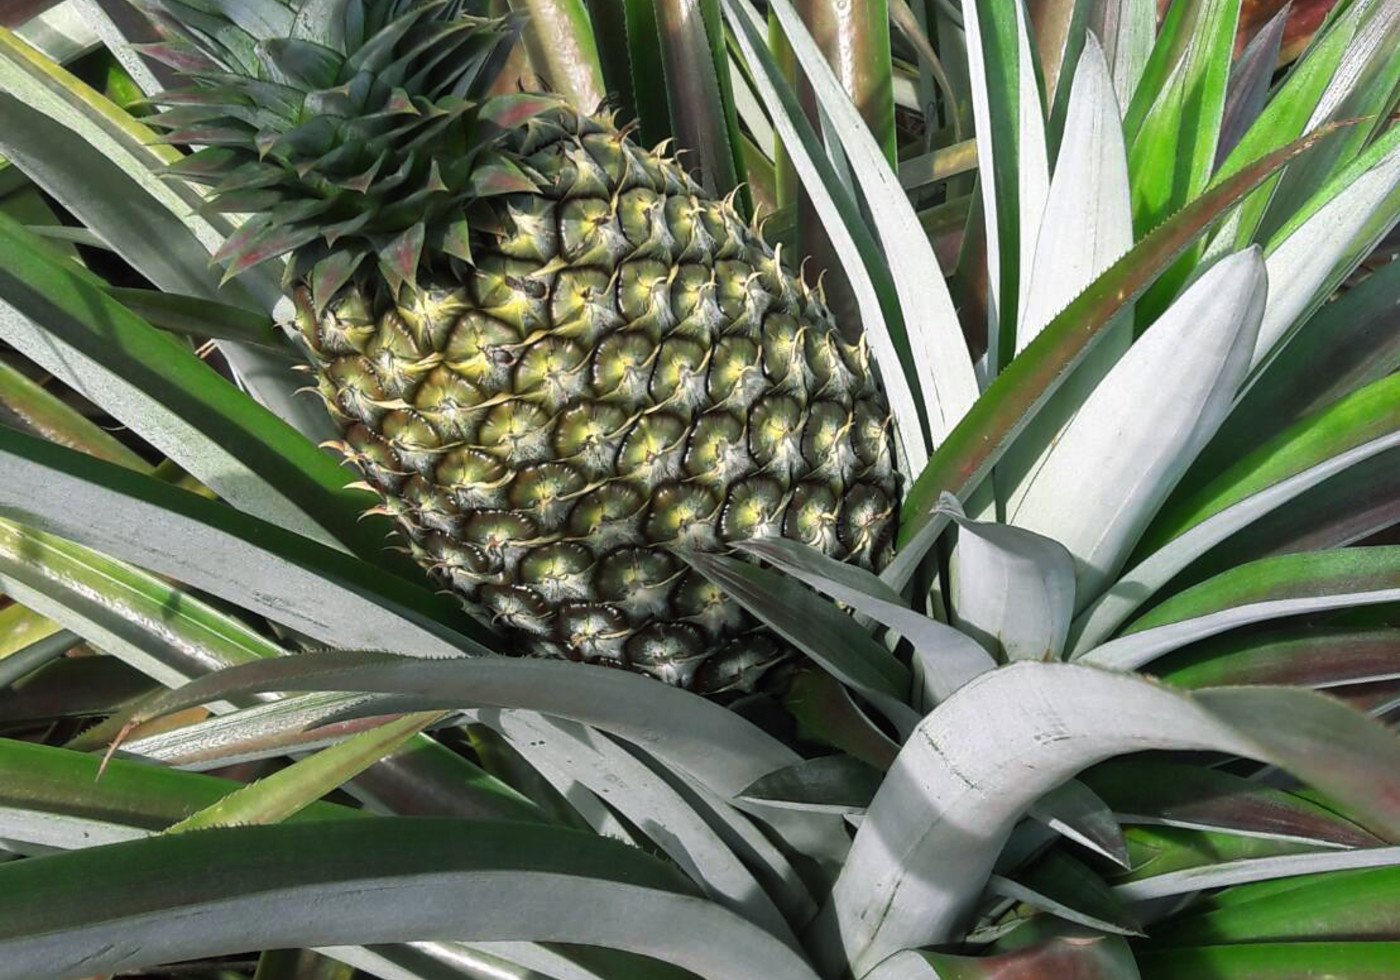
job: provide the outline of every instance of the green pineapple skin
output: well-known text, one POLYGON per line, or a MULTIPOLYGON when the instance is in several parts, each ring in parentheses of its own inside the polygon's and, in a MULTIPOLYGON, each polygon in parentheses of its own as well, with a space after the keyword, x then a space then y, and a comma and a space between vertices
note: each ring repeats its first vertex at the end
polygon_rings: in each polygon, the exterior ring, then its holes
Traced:
POLYGON ((676 161, 638 147, 606 117, 577 115, 561 103, 508 135, 500 151, 532 172, 539 190, 474 202, 470 262, 426 251, 415 283, 395 289, 373 265, 365 265, 318 316, 306 282, 295 285, 299 331, 317 375, 319 391, 344 432, 343 449, 397 520, 418 560, 480 613, 517 633, 528 653, 621 666, 706 692, 748 688, 782 653, 722 591, 688 569, 671 549, 719 550, 749 536, 784 535, 866 568, 881 569, 892 550, 898 502, 889 413, 861 345, 846 344, 818 293, 785 271, 774 253, 725 200, 708 198, 676 161))

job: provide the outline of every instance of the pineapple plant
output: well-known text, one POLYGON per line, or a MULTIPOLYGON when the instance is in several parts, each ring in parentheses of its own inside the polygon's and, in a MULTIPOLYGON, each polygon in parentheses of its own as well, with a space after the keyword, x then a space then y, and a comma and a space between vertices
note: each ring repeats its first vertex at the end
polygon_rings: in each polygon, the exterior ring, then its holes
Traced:
POLYGON ((143 21, 119 3, 81 5, 149 102, 123 110, 14 36, 0 33, 0 147, 16 175, 0 221, 0 467, 0 977, 149 975, 585 978, 1372 978, 1396 972, 1400 741, 1394 730, 1400 551, 1393 543, 1400 428, 1397 244, 1400 9, 1378 0, 1276 14, 1226 0, 1106 0, 1047 3, 576 2, 442 3, 153 0, 143 21), (674 461, 614 455, 560 452, 559 424, 582 404, 640 425, 675 416, 674 461), (610 590, 603 560, 623 547, 666 569, 664 590, 610 590), (594 490, 645 501, 621 527, 572 517, 594 490), (568 319, 560 286, 590 275, 608 317, 568 319), (686 467, 714 426, 744 435, 728 466, 686 467), (752 351, 740 398, 709 383, 736 346, 752 351), (794 406, 803 437, 765 444, 776 401, 794 406), (846 413, 831 442, 805 437, 828 403, 846 413), (803 256, 821 264, 831 307, 795 274, 803 256), (328 441, 358 464, 377 502, 319 447, 328 441), (678 492, 716 502, 675 521, 678 492), (802 487, 834 499, 802 522, 802 487), (449 478, 445 461, 471 458, 481 479, 449 478), (594 606, 603 635, 564 626, 594 606), (384 549, 395 526, 417 562, 384 549))
POLYGON ((558 95, 492 94, 517 34, 507 21, 468 16, 460 3, 354 3, 340 4, 290 37, 293 10, 244 30, 233 7, 220 18, 179 4, 156 5, 176 42, 156 49, 174 65, 208 64, 189 72, 194 84, 158 97, 173 107, 149 120, 178 144, 213 141, 171 169, 211 188, 212 208, 259 212, 215 254, 232 275, 283 255, 297 322, 323 398, 343 433, 343 449, 397 520, 416 558, 492 620, 522 632, 522 651, 628 667, 709 691, 750 684, 777 652, 748 631, 736 604, 673 557, 677 545, 705 549, 767 533, 780 533, 867 568, 882 568, 892 543, 896 500, 888 415, 860 343, 846 343, 817 292, 792 275, 729 201, 707 194, 675 159, 640 147, 605 114, 581 114, 558 95))

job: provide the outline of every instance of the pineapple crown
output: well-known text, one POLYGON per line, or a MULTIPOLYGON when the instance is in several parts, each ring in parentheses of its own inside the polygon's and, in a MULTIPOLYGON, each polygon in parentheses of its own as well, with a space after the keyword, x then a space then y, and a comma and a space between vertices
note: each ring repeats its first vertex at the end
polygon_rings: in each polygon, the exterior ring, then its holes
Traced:
POLYGON ((413 281, 424 254, 441 254, 471 261, 469 212, 473 202, 499 194, 535 190, 536 182, 500 145, 505 136, 537 114, 559 104, 555 98, 528 94, 490 95, 518 32, 514 20, 470 15, 461 0, 248 0, 142 0, 164 40, 142 50, 188 77, 190 86, 161 93, 150 101, 166 108, 148 121, 172 143, 202 147, 170 168, 170 175, 211 187, 207 209, 253 214, 214 257, 226 265, 226 278, 288 253, 287 281, 309 281, 318 311, 372 257, 392 286, 413 281))

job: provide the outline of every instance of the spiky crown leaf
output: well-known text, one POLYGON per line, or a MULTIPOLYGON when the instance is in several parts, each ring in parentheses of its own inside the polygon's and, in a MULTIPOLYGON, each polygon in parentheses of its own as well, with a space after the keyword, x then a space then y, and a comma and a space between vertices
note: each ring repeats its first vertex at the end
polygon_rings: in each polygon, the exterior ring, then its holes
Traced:
POLYGON ((461 0, 308 0, 294 7, 280 0, 146 0, 145 6, 166 40, 145 49, 148 54, 180 70, 192 83, 151 100, 167 108, 149 120, 173 143, 203 147, 170 168, 171 175, 210 186, 209 209, 254 214, 216 255, 231 276, 291 252, 288 279, 310 279, 319 308, 373 255, 391 283, 411 281, 426 250, 470 260, 468 209, 478 198, 535 187, 530 175, 498 147, 507 132, 557 101, 524 94, 488 96, 517 33, 514 21, 471 16, 461 0))

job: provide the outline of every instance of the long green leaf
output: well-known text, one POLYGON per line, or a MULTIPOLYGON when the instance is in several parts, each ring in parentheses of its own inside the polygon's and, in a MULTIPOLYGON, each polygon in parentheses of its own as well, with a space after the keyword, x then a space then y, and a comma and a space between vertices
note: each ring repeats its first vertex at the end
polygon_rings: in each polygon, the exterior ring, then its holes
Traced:
POLYGON ((363 732, 301 760, 229 795, 166 829, 166 833, 181 833, 218 827, 278 823, 303 810, 397 749, 442 717, 441 713, 410 714, 363 732))
MULTIPOLYGON (((272 311, 282 296, 276 270, 268 265, 241 276, 237 283, 222 286, 210 258, 236 226, 227 218, 203 214, 200 195, 189 186, 175 185, 162 177, 164 168, 181 157, 178 151, 162 143, 152 130, 11 35, 0 30, 0 128, 0 150, 160 288, 178 293, 213 298, 266 313, 272 311)), ((261 348, 221 342, 221 352, 254 396, 317 443, 331 436, 334 428, 319 407, 295 395, 301 384, 283 358, 261 348)))
POLYGON ((1333 291, 1377 245, 1400 218, 1400 129, 1394 129, 1378 140, 1295 213, 1269 242, 1268 257, 1271 291, 1254 358, 1255 367, 1269 362, 1306 317, 1323 304, 1333 291))
POLYGON ((1297 980, 1309 977, 1344 977, 1350 980, 1386 980, 1393 975, 1396 962, 1400 962, 1400 942, 1309 942, 1286 941, 1275 943, 1244 943, 1236 945, 1196 945, 1175 949, 1151 950, 1137 954, 1142 980, 1178 980, 1183 977, 1217 976, 1255 980, 1297 980))
POLYGON ((1129 138, 1129 163, 1132 180, 1134 223, 1140 233, 1148 231, 1203 190, 1212 174, 1225 107, 1228 81, 1241 0, 1183 0, 1172 5, 1144 74, 1144 82, 1127 111, 1125 123, 1129 138))
MULTIPOLYGON (((670 765, 691 774, 704 788, 728 800, 761 776, 799 761, 791 750, 744 719, 704 699, 633 674, 562 661, 473 658, 435 660, 337 652, 330 654, 308 654, 236 668, 224 674, 200 679, 145 706, 144 713, 174 711, 181 701, 192 705, 242 692, 306 690, 359 691, 402 696, 396 706, 401 711, 479 706, 532 710, 590 725, 631 742, 670 765)), ((788 844, 823 862, 839 860, 847 841, 837 821, 745 806, 770 825, 779 826, 788 844)), ((343 713, 342 718, 382 712, 372 704, 343 713)))
POLYGON ((1184 488, 1197 489, 1280 432, 1351 393, 1400 369, 1400 331, 1393 330, 1393 318, 1400 294, 1400 263, 1390 263, 1375 271, 1362 282, 1346 290, 1306 320, 1245 394, 1182 484, 1184 488))
POLYGON ((1124 670, 1135 669, 1163 654, 1191 643, 1241 626, 1292 615, 1400 601, 1400 547, 1379 546, 1287 555, 1252 562, 1226 571, 1175 596, 1133 622, 1124 635, 1095 648, 1083 640, 1074 655, 1087 663, 1124 670))
POLYGON ((1400 378, 1383 379, 1302 422, 1250 453, 1194 494, 1186 495, 1159 516, 1138 548, 1138 561, 1083 614, 1074 631, 1078 648, 1102 641, 1176 575, 1214 546, 1333 477, 1400 446, 1400 378))
POLYGON ((1022 0, 969 0, 964 7, 977 143, 988 251, 989 375, 994 376, 1015 356, 1018 310, 1025 301, 1035 250, 1035 241, 1048 192, 1049 172, 1042 99, 1033 61, 1027 20, 1022 0))
POLYGON ((150 471, 150 464, 110 433, 20 371, 7 363, 0 361, 0 407, 28 430, 52 442, 85 452, 139 471, 150 471))
POLYGON ((1345 13, 1355 15, 1355 31, 1348 42, 1341 65, 1331 79, 1307 122, 1309 129, 1334 120, 1356 119, 1361 124, 1343 129, 1334 134, 1312 159, 1302 161, 1280 177, 1257 230, 1261 240, 1273 237, 1303 206, 1344 172, 1358 157, 1390 127, 1390 115, 1395 109, 1396 86, 1400 84, 1400 60, 1393 55, 1400 40, 1400 10, 1384 0, 1374 0, 1370 3, 1355 3, 1345 13))
POLYGON ((1324 688, 1386 680, 1400 679, 1400 630, 1384 627, 1354 627, 1323 624, 1286 625, 1265 632, 1221 636, 1192 646, 1157 663, 1153 673, 1170 683, 1187 688, 1245 684, 1275 684, 1324 688))
POLYGON ((1139 242, 1058 315, 989 388, 949 436, 906 494, 900 538, 905 551, 884 573, 885 579, 903 585, 922 561, 938 525, 932 507, 942 492, 950 492, 966 500, 1017 436, 1103 336, 1104 329, 1125 304, 1132 302, 1207 228, 1264 179, 1313 146, 1321 134, 1314 134, 1271 154, 1216 185, 1139 242), (917 534, 919 547, 907 547, 917 534))
MULTIPOLYGON (((241 784, 230 780, 117 758, 108 761, 103 769, 99 756, 9 739, 0 739, 0 808, 5 814, 4 837, 48 847, 83 847, 159 832, 237 790, 241 784)), ((315 803, 290 819, 313 821, 362 817, 362 812, 332 803, 315 803)))
POLYGON ((285 339, 277 330, 271 318, 242 308, 201 297, 188 296, 148 289, 114 287, 108 291, 121 304, 154 326, 177 334, 204 339, 229 340, 266 349, 291 359, 295 356, 285 339))
POLYGON ((1189 529, 1266 488, 1298 474, 1326 460, 1400 432, 1400 378, 1392 376, 1380 380, 1312 415, 1247 455, 1198 492, 1177 502, 1171 509, 1163 511, 1144 543, 1144 550, 1153 550, 1189 529))
POLYGON ((74 540, 116 558, 180 580, 291 627, 326 644, 351 649, 395 649, 416 656, 459 656, 490 651, 485 633, 436 596, 348 556, 219 504, 116 466, 0 428, 0 468, 8 477, 0 482, 0 514, 31 527, 74 540), (443 624, 461 625, 463 633, 443 624))
MULTIPOLYGON (((1383 80, 1375 77, 1377 67, 1393 60, 1394 38, 1386 35, 1396 29, 1397 11, 1384 0, 1356 0, 1330 21, 1217 172, 1215 183, 1223 181, 1272 151, 1330 121, 1354 118, 1359 111, 1364 112, 1382 92, 1383 80)), ((1275 179, 1252 195, 1219 233, 1213 247, 1236 249, 1255 240, 1278 183, 1275 179)), ((1323 158, 1310 181, 1319 186, 1318 177, 1329 173, 1346 147, 1335 145, 1318 149, 1323 158)), ((1287 218, 1300 202, 1280 201, 1281 221, 1287 218)))
POLYGON ((1394 940, 1400 925, 1400 868, 1391 867, 1368 870, 1336 872, 1301 881, 1268 881, 1232 888, 1216 896, 1216 907, 1160 925, 1154 931, 1154 945, 1165 948, 1199 943, 1202 935, 1220 943, 1328 941, 1335 945, 1358 940, 1394 940))
POLYGON ((0 865, 0 977, 24 980, 42 974, 128 969, 246 949, 394 942, 452 934, 464 939, 560 941, 625 949, 677 964, 703 977, 728 979, 753 969, 776 980, 815 980, 813 970, 779 941, 717 905, 695 898, 672 869, 633 849, 585 834, 553 828, 441 820, 377 818, 324 824, 220 829, 118 844, 0 865), (595 915, 605 904, 611 915, 595 915), (681 932, 668 927, 685 920, 681 932))
POLYGON ((372 526, 359 523, 368 496, 345 489, 350 474, 296 431, 248 399, 181 343, 151 327, 111 298, 82 270, 62 264, 41 242, 10 219, 0 216, 0 336, 128 425, 181 466, 243 510, 319 540, 351 542, 365 555, 377 555, 384 549, 372 526))

